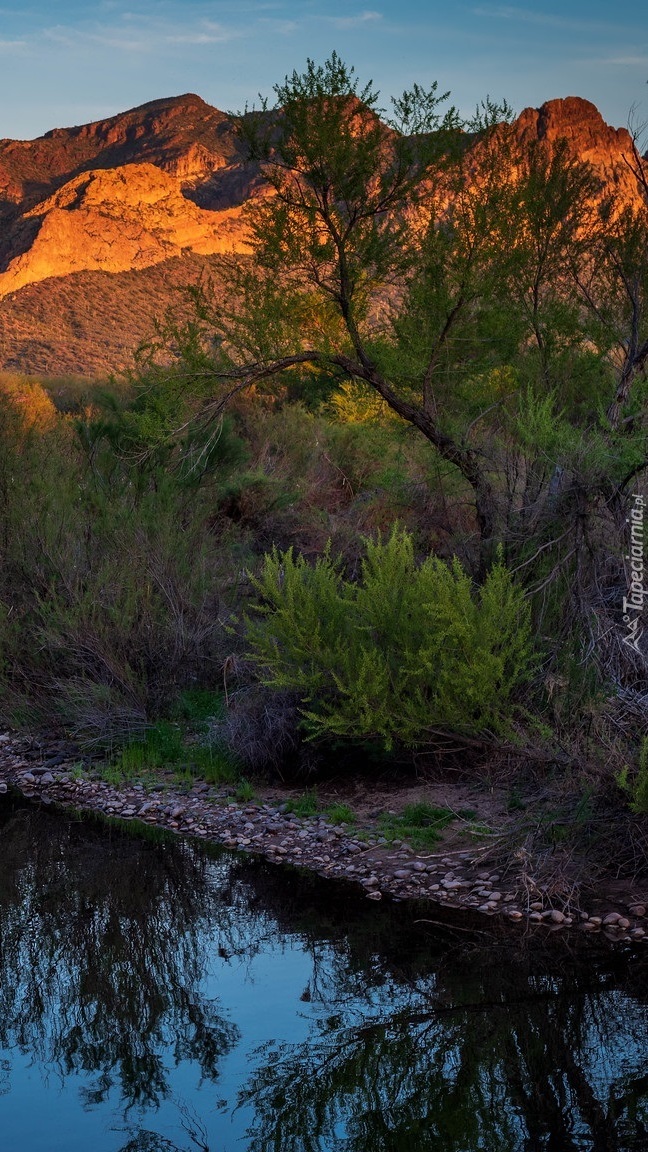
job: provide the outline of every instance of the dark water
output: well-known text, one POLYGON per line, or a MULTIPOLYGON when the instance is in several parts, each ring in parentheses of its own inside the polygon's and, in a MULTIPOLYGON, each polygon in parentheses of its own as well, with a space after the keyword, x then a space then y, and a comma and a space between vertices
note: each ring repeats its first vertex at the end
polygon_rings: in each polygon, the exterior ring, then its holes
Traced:
POLYGON ((521 946, 518 935, 472 933, 465 918, 443 928, 415 922, 415 909, 373 904, 343 888, 230 854, 207 854, 176 841, 151 842, 92 822, 78 821, 0 797, 0 1150, 30 1152, 248 1152, 419 1152, 498 1152, 648 1149, 648 950, 594 952, 553 937, 551 947, 521 946))

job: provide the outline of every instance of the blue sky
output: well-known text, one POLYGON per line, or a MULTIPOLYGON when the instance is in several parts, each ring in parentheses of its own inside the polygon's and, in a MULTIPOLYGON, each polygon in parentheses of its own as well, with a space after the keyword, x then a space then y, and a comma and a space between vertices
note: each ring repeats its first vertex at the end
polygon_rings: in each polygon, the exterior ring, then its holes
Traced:
POLYGON ((455 3, 419 0, 329 0, 102 0, 94 5, 67 0, 25 0, 20 4, 0 2, 0 137, 31 138, 51 128, 79 124, 113 114, 152 99, 192 91, 223 110, 238 109, 296 68, 300 71, 308 55, 321 61, 335 48, 366 79, 373 78, 384 99, 417 81, 425 86, 437 78, 442 89, 451 88, 453 102, 467 114, 484 95, 508 99, 516 111, 558 96, 580 95, 596 103, 609 123, 625 125, 632 105, 638 121, 648 120, 648 19, 640 14, 641 4, 600 0, 503 4, 480 0, 455 3))

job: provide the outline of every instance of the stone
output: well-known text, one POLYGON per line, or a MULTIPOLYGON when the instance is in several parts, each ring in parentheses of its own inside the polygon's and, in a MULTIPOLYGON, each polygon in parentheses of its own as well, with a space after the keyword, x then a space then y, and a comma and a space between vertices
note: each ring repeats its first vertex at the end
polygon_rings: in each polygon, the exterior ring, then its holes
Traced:
POLYGON ((563 924, 566 918, 564 913, 557 909, 547 909, 542 915, 542 919, 554 924, 563 924))

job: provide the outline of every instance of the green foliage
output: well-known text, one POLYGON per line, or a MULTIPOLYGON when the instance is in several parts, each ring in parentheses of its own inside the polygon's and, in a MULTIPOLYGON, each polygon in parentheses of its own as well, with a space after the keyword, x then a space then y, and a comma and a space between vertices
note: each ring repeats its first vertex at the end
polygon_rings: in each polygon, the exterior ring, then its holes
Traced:
POLYGON ((630 808, 635 814, 642 815, 648 814, 648 737, 644 737, 641 742, 636 773, 631 773, 626 765, 617 776, 617 783, 629 798, 630 808))
MULTIPOLYGON (((406 841, 416 848, 431 848, 440 841, 443 830, 456 818, 457 814, 447 808, 434 806, 424 801, 405 805, 401 813, 397 814, 385 813, 380 817, 379 826, 382 835, 389 841, 397 839, 406 841)), ((468 813, 460 813, 468 819, 468 813)))
POLYGON ((82 738, 109 746, 128 741, 164 714, 183 688, 213 682, 225 633, 219 621, 223 588, 246 561, 237 541, 219 540, 210 527, 215 505, 205 486, 188 488, 180 472, 125 459, 101 436, 90 449, 76 434, 74 421, 52 409, 52 420, 44 427, 31 426, 27 434, 9 406, 0 411, 0 638, 3 708, 6 717, 17 719, 29 706, 35 721, 61 720, 82 738))
POLYGON ((234 795, 235 800, 240 803, 249 803, 255 800, 257 795, 253 785, 246 778, 242 778, 238 783, 234 795))
POLYGON ((342 824, 352 825, 356 823, 356 816, 352 809, 347 804, 341 803, 336 803, 325 808, 324 812, 330 822, 337 825, 342 824))
POLYGON ((313 790, 308 790, 300 796, 296 798, 291 798, 286 801, 286 809, 301 818, 306 819, 316 816, 319 809, 319 803, 317 793, 313 790))
POLYGON ((247 620, 247 644, 262 681, 271 688, 297 691, 301 695, 305 728, 310 735, 354 739, 376 738, 388 748, 396 741, 409 745, 425 743, 434 729, 469 734, 505 731, 511 724, 513 694, 528 674, 531 656, 529 609, 501 560, 493 566, 477 596, 456 558, 450 565, 433 556, 417 565, 411 535, 396 527, 387 541, 367 541, 360 582, 347 581, 328 551, 310 567, 302 556, 275 551, 266 558, 260 577, 253 582, 261 599, 257 620, 247 620))
MULTIPOLYGON (((161 473, 172 471, 175 485, 194 489, 208 478, 224 479, 245 462, 247 454, 244 443, 237 435, 231 417, 222 417, 213 423, 200 418, 202 396, 196 385, 188 389, 184 372, 145 365, 136 377, 132 378, 127 392, 103 390, 97 395, 92 412, 77 421, 78 434, 96 469, 130 465, 130 477, 141 491, 158 482, 161 473), (107 445, 109 453, 102 451, 107 445)), ((190 356, 191 341, 184 351, 190 356)))
POLYGON ((181 692, 177 701, 170 710, 171 718, 179 722, 189 723, 195 731, 196 728, 203 730, 208 721, 219 718, 223 715, 224 699, 222 692, 207 688, 188 688, 181 692))
POLYGON ((181 760, 185 751, 183 737, 179 727, 170 722, 161 721, 147 730, 145 740, 130 743, 125 746, 116 763, 126 776, 133 776, 147 770, 168 768, 177 765, 181 760))
POLYGON ((220 743, 211 741, 196 741, 195 730, 189 730, 174 722, 168 721, 159 721, 147 729, 143 739, 131 741, 124 746, 116 757, 107 764, 104 770, 105 778, 115 782, 137 778, 155 777, 173 770, 179 779, 189 782, 197 776, 214 783, 229 783, 238 777, 237 767, 231 755, 220 743))

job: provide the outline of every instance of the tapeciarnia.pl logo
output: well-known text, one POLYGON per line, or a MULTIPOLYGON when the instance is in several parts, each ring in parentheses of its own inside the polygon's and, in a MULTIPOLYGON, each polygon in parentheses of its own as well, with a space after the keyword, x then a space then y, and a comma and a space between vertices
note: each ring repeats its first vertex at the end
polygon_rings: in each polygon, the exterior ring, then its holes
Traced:
POLYGON ((642 620, 645 598, 648 592, 644 584, 644 497, 638 493, 634 497, 634 504, 626 521, 630 526, 630 539, 629 552, 624 556, 629 563, 630 580, 627 594, 623 600, 623 621, 626 626, 626 633, 623 638, 623 642, 640 653, 639 643, 644 631, 642 620))

